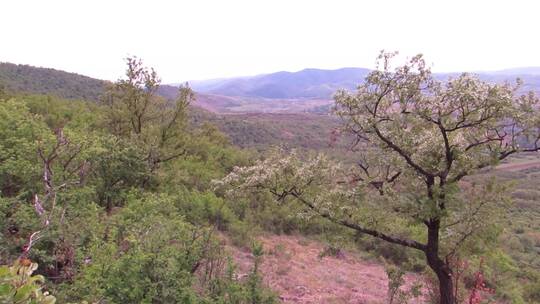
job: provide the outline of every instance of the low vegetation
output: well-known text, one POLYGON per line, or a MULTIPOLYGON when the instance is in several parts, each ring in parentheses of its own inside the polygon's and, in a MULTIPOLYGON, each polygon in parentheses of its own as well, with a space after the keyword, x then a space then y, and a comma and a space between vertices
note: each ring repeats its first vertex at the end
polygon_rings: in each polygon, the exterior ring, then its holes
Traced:
POLYGON ((135 58, 128 58, 126 76, 115 83, 96 83, 75 74, 51 88, 28 80, 24 87, 14 85, 29 76, 25 67, 4 65, 15 72, 8 79, 0 78, 0 153, 0 273, 0 303, 276 303, 280 298, 264 284, 265 257, 279 262, 276 276, 288 275, 288 249, 277 245, 266 252, 256 238, 264 234, 299 234, 326 244, 313 260, 342 259, 345 251, 368 255, 385 264, 389 278, 387 298, 392 304, 421 299, 437 303, 496 301, 518 303, 539 302, 540 266, 537 257, 540 246, 538 175, 538 99, 509 84, 488 84, 466 74, 444 83, 432 75, 420 56, 395 70, 389 69, 391 54, 382 54, 380 69, 370 73, 356 93, 338 92, 333 116, 312 114, 230 114, 219 116, 194 107, 196 95, 186 84, 174 90, 161 84, 157 73, 135 58), (237 250, 251 250, 249 262, 238 266, 223 245, 232 243, 237 250), (405 286, 405 272, 416 272, 423 285, 405 286))
MULTIPOLYGON (((210 180, 221 177, 236 165, 246 164, 250 159, 248 154, 232 146, 224 135, 211 125, 191 126, 187 120, 187 110, 193 94, 188 87, 181 87, 177 101, 170 103, 154 94, 159 82, 157 75, 135 59, 129 59, 126 79, 113 84, 99 103, 80 102, 39 95, 13 95, 3 97, 0 103, 0 212, 1 216, 0 259, 4 265, 2 269, 1 301, 8 303, 54 303, 53 299, 45 293, 54 294, 58 302, 127 303, 274 303, 276 297, 263 287, 256 262, 250 277, 239 279, 234 272, 234 265, 220 249, 217 231, 235 229, 239 220, 227 207, 224 201, 210 191, 210 180), (24 276, 24 278, 12 277, 6 272, 24 276), (33 271, 38 277, 29 277, 33 271)), ((259 259, 264 258, 258 247, 253 248, 259 259)))
POLYGON ((421 252, 437 281, 436 301, 445 304, 457 303, 459 297, 455 273, 456 265, 462 256, 486 255, 497 239, 497 216, 505 207, 505 187, 493 180, 471 182, 466 179, 478 170, 493 166, 512 155, 525 152, 536 152, 540 150, 540 116, 538 112, 539 101, 532 93, 516 96, 519 86, 488 84, 466 74, 443 83, 434 79, 421 56, 413 57, 408 64, 391 70, 390 60, 394 54, 381 53, 380 69, 370 73, 354 95, 343 91, 336 94, 335 112, 343 121, 343 131, 354 136, 356 149, 362 158, 355 167, 344 168, 323 156, 305 157, 286 151, 279 151, 250 167, 237 168, 217 184, 233 197, 264 191, 272 195, 281 203, 289 199, 300 204, 306 212, 362 234, 372 236, 382 241, 421 252))

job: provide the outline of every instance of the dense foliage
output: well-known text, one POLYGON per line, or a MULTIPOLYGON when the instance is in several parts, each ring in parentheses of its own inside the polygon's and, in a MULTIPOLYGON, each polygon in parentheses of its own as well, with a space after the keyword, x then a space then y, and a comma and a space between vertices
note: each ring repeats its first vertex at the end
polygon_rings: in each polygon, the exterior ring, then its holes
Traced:
POLYGON ((11 266, 0 266, 0 299, 2 303, 33 304, 55 304, 56 298, 42 291, 42 285, 44 281, 44 277, 40 275, 31 275, 37 269, 38 265, 27 260, 21 260, 16 262, 11 266))
POLYGON ((337 92, 335 112, 343 121, 343 131, 354 136, 354 144, 361 158, 355 167, 345 168, 331 162, 321 155, 308 159, 291 152, 278 152, 250 167, 237 168, 219 183, 233 196, 262 191, 273 194, 280 202, 290 198, 298 202, 310 213, 362 234, 372 236, 385 242, 419 251, 425 256, 425 262, 438 278, 438 303, 456 304, 460 296, 456 293, 455 269, 461 255, 470 256, 484 252, 497 239, 496 212, 505 208, 505 187, 489 180, 473 183, 465 179, 478 170, 492 166, 516 153, 540 151, 540 127, 539 100, 531 93, 522 95, 516 94, 520 86, 489 84, 466 74, 442 83, 434 78, 421 56, 414 57, 405 65, 391 69, 390 60, 394 54, 381 53, 379 69, 369 74, 356 93, 337 92))
MULTIPOLYGON (((2 266, 1 302, 12 302, 6 297, 15 297, 15 304, 34 296, 36 303, 53 303, 53 298, 42 295, 41 290, 49 290, 59 302, 128 303, 273 303, 276 297, 264 289, 258 269, 262 252, 256 245, 253 252, 259 257, 250 275, 240 280, 227 255, 221 248, 218 230, 227 231, 241 225, 237 216, 229 210, 224 201, 209 191, 211 180, 222 177, 235 166, 249 163, 248 155, 232 146, 226 137, 213 126, 206 124, 195 126, 188 122, 188 113, 193 94, 187 85, 181 87, 176 101, 170 102, 154 94, 159 82, 158 76, 135 59, 129 59, 126 78, 111 85, 99 103, 66 100, 48 96, 5 94, 0 101, 0 249, 0 261, 12 267, 2 266), (9 275, 8 271, 25 276, 27 283, 9 275), (34 270, 39 276, 29 277, 34 270), (36 284, 46 280, 46 286, 36 284)), ((244 244, 249 245, 252 241, 245 239, 244 244)))
MULTIPOLYGON (((264 257, 262 248, 252 241, 256 232, 299 233, 326 241, 329 249, 320 255, 339 253, 341 247, 360 250, 401 268, 390 267, 389 297, 398 302, 411 297, 400 289, 404 270, 427 273, 424 253, 413 248, 395 246, 316 215, 311 207, 285 199, 273 205, 275 193, 246 190, 232 197, 214 182, 233 172, 225 181, 230 182, 249 173, 258 178, 249 181, 268 188, 296 184, 305 198, 316 198, 319 215, 344 215, 390 237, 426 242, 422 220, 434 215, 463 222, 443 231, 442 252, 451 253, 450 266, 456 275, 456 294, 462 301, 475 287, 475 279, 481 266, 489 296, 512 303, 539 302, 540 266, 537 258, 540 245, 538 171, 531 167, 520 170, 471 170, 462 183, 443 189, 451 200, 448 212, 421 207, 429 203, 418 191, 423 183, 386 150, 354 140, 370 115, 359 106, 371 107, 377 91, 366 85, 356 94, 338 94, 338 106, 356 110, 341 112, 346 128, 338 133, 339 120, 331 116, 303 114, 250 114, 218 116, 193 107, 194 93, 185 85, 179 89, 161 85, 157 74, 135 58, 128 59, 127 77, 113 83, 95 84, 70 73, 57 82, 58 71, 42 74, 23 66, 3 65, 0 81, 0 264, 10 265, 1 267, 0 301, 12 302, 17 288, 24 286, 25 301, 58 298, 58 302, 137 303, 275 303, 276 297, 263 286, 259 266, 264 257), (252 247, 253 269, 241 274, 222 246, 226 239, 239 247, 252 247), (286 150, 269 150, 273 144, 298 149, 296 154, 286 150), (68 100, 57 97, 86 98, 97 102, 68 100), (48 93, 53 96, 25 95, 18 92, 48 93), (318 179, 305 188, 303 183, 310 176, 318 179), (259 152, 265 159, 250 168, 259 152), (351 164, 361 164, 353 170, 348 170, 351 164), (46 85, 36 78, 48 78, 46 85), (158 96, 176 97, 171 101, 158 96), (311 150, 324 153, 317 157, 311 150), (253 150, 241 150, 232 144, 253 150), (509 195, 516 204, 509 204, 509 195)), ((395 121, 415 128, 400 128, 401 124, 385 126, 385 133, 430 170, 440 169, 444 162, 444 140, 438 141, 433 128, 422 124, 427 108, 404 106, 405 114, 386 104, 382 111, 395 121)), ((493 156, 507 148, 533 149, 535 136, 522 136, 501 146, 495 135, 488 138, 492 152, 469 157, 483 141, 472 142, 479 133, 472 132, 466 136, 450 136, 449 143, 454 147, 457 169, 487 161, 491 166, 500 162, 493 156), (463 149, 465 143, 474 144, 475 148, 463 149)), ((468 76, 453 80, 453 93, 468 88, 471 99, 489 95, 497 105, 484 113, 507 113, 514 87, 502 85, 491 87, 468 76)), ((371 86, 386 80, 401 84, 395 91, 413 92, 417 73, 402 73, 403 79, 394 79, 394 70, 368 77, 371 86)), ((518 164, 539 159, 536 154, 509 156, 503 163, 518 164)), ((526 95, 517 111, 530 110, 526 95)), ((443 118, 442 124, 447 127, 459 115, 443 118)), ((482 117, 470 112, 468 118, 482 117)))
POLYGON ((65 72, 52 69, 40 68, 24 65, 19 65, 8 63, 0 63, 0 83, 5 90, 16 92, 25 92, 37 94, 51 94, 62 98, 75 99, 84 99, 97 101, 106 88, 107 82, 78 74, 65 72))

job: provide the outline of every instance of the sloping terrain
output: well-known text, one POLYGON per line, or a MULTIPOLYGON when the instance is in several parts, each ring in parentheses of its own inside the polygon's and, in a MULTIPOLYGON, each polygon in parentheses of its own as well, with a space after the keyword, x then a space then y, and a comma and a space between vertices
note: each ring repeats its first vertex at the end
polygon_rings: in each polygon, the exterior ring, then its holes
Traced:
POLYGON ((49 94, 68 99, 82 99, 96 101, 105 89, 108 82, 81 75, 48 68, 40 68, 27 65, 21 65, 0 62, 0 86, 9 91, 39 94, 49 94))
POLYGON ((308 112, 313 113, 326 113, 333 103, 331 99, 312 99, 300 98, 278 99, 273 99, 257 97, 231 96, 197 93, 195 105, 204 109, 217 113, 302 113, 308 112))
POLYGON ((341 147, 349 142, 336 138, 334 132, 340 125, 338 118, 328 115, 301 113, 262 113, 240 114, 229 114, 221 115, 194 108, 192 112, 193 114, 193 121, 197 124, 201 124, 205 122, 210 122, 214 124, 223 132, 229 135, 234 144, 243 148, 252 148, 264 150, 270 146, 281 145, 291 148, 300 148, 311 149, 320 151, 332 148, 341 147))
MULTIPOLYGON (((382 303, 386 294, 386 277, 382 266, 364 261, 350 252, 338 257, 318 258, 324 247, 320 244, 297 237, 272 236, 263 239, 267 253, 262 269, 268 285, 278 292, 286 303, 382 303)), ((312 99, 276 99, 256 97, 241 97, 204 94, 199 94, 196 105, 214 112, 229 113, 221 115, 200 110, 199 117, 194 117, 199 123, 212 122, 231 137, 234 144, 263 151, 274 145, 286 145, 292 148, 302 148, 320 151, 333 150, 333 131, 339 124, 332 116, 290 112, 302 112, 312 99), (272 112, 268 113, 254 113, 250 112, 272 112)), ((480 179, 490 178, 493 174, 499 179, 516 184, 511 194, 516 203, 505 217, 509 227, 502 237, 505 251, 517 262, 515 268, 537 271, 540 267, 538 256, 540 252, 540 193, 539 189, 540 173, 538 154, 513 159, 488 174, 476 176, 480 179)), ((69 98, 96 100, 105 86, 106 82, 71 73, 25 66, 10 65, 8 69, 1 70, 0 84, 12 89, 28 92, 52 94, 69 98)), ((232 247, 231 251, 240 265, 240 271, 246 273, 253 261, 250 254, 232 247)), ((173 99, 177 89, 171 86, 162 86, 160 94, 173 99)), ((538 91, 540 76, 530 76, 525 84, 538 91)), ((510 78, 506 74, 492 76, 493 81, 503 81, 510 78)), ((330 104, 312 104, 323 107, 330 104)))
MULTIPOLYGON (((280 72, 256 76, 225 79, 216 79, 205 81, 196 81, 190 84, 197 93, 196 106, 217 113, 328 113, 333 102, 332 95, 339 89, 353 90, 361 83, 370 70, 362 68, 344 68, 335 70, 307 69, 297 72, 280 72)), ((63 98, 71 99, 98 100, 109 82, 81 75, 48 68, 44 68, 6 63, 0 63, 0 88, 10 91, 53 95, 63 98)), ((537 72, 539 68, 522 68, 491 72, 483 72, 478 75, 481 79, 491 82, 513 81, 518 77, 523 80, 522 92, 530 90, 540 92, 540 76, 537 72)), ((157 93, 168 99, 174 99, 177 94, 177 85, 161 85, 157 93)), ((444 79, 459 75, 455 74, 437 74, 437 78, 444 79)))
POLYGON ((196 91, 207 93, 230 96, 245 96, 278 99, 311 98, 320 99, 329 99, 336 90, 341 89, 352 89, 363 80, 365 76, 369 73, 369 69, 357 68, 344 68, 335 70, 311 69, 306 69, 296 72, 280 72, 249 77, 227 79, 223 80, 212 80, 208 82, 197 82, 193 84, 196 91))
POLYGON ((516 68, 506 69, 498 71, 488 72, 489 74, 510 75, 540 75, 540 67, 519 67, 521 68, 516 68))
MULTIPOLYGON (((296 72, 280 72, 249 77, 222 79, 215 79, 207 81, 198 81, 193 83, 194 90, 202 93, 227 96, 275 99, 319 99, 330 100, 333 94, 339 89, 354 90, 371 70, 362 68, 343 68, 335 70, 307 69, 296 72)), ((540 68, 529 67, 527 68, 511 69, 499 71, 473 73, 478 75, 482 80, 500 83, 507 81, 513 82, 518 77, 524 81, 522 91, 540 91, 540 68)), ((445 81, 448 77, 458 77, 460 73, 436 73, 435 77, 445 81)))
MULTIPOLYGON (((337 257, 330 256, 320 257, 325 248, 322 244, 299 236, 271 235, 260 239, 263 244, 265 253, 260 271, 264 276, 264 282, 278 294, 283 303, 299 303, 303 304, 332 303, 364 304, 387 303, 388 279, 383 266, 374 262, 365 261, 353 253, 344 251, 337 257)), ((240 276, 246 276, 253 264, 253 257, 249 251, 244 251, 232 246, 226 246, 237 264, 240 276)), ((422 278, 416 275, 408 274, 406 278, 405 290, 416 281, 422 278)), ((424 303, 419 299, 414 299, 410 303, 424 303)))
MULTIPOLYGON (((25 65, 20 65, 0 62, 0 89, 13 92, 21 92, 33 94, 45 94, 67 99, 77 99, 93 101, 97 101, 107 88, 110 82, 89 77, 82 75, 49 68, 44 68, 25 65)), ((177 94, 178 88, 173 86, 163 85, 159 89, 158 94, 169 99, 174 99, 177 94)))
POLYGON ((494 178, 502 185, 510 186, 508 195, 509 194, 513 202, 509 207, 506 214, 502 215, 505 220, 508 227, 502 237, 502 243, 506 253, 516 261, 520 268, 536 272, 540 271, 540 221, 540 177, 540 153, 525 153, 506 160, 492 170, 487 170, 479 173, 471 178, 473 180, 486 180, 494 178))

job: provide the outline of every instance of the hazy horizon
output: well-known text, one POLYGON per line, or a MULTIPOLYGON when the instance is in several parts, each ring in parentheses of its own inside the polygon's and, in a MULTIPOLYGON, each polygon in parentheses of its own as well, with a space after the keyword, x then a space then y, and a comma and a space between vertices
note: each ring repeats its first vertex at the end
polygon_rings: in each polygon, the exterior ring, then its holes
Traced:
POLYGON ((333 69, 348 67, 373 68, 376 56, 381 49, 399 51, 404 57, 423 53, 435 72, 494 71, 515 68, 540 66, 540 44, 534 40, 537 13, 540 5, 532 1, 520 1, 510 3, 502 1, 455 1, 450 3, 418 0, 405 3, 398 1, 385 1, 354 3, 346 1, 296 1, 292 3, 285 1, 187 1, 180 3, 169 1, 155 1, 150 5, 140 1, 96 1, 85 3, 70 1, 22 1, 2 3, 5 13, 0 24, 4 30, 0 55, 0 61, 58 69, 102 79, 115 80, 123 75, 125 57, 135 55, 143 59, 146 65, 154 67, 163 79, 163 83, 248 76, 284 71, 295 72, 306 68, 333 69), (22 14, 26 17, 24 21, 19 20, 22 14))

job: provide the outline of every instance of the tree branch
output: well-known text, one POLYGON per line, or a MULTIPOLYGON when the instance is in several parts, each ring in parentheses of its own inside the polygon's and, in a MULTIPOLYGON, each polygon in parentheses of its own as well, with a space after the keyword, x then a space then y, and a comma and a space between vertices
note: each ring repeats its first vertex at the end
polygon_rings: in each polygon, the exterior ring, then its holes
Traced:
POLYGON ((390 140, 384 136, 376 126, 373 126, 374 129, 376 134, 387 146, 391 148, 396 152, 403 158, 404 158, 408 165, 412 167, 418 172, 425 176, 426 177, 433 177, 434 175, 423 168, 419 165, 415 163, 409 155, 401 148, 395 144, 390 140))
POLYGON ((391 243, 423 251, 427 249, 426 245, 416 241, 404 238, 389 235, 373 229, 369 229, 361 226, 355 223, 352 223, 344 219, 337 219, 329 214, 321 211, 312 203, 303 198, 293 187, 292 189, 284 191, 281 193, 271 190, 272 193, 281 199, 284 199, 286 196, 291 195, 311 210, 318 214, 320 216, 331 221, 332 222, 344 226, 362 233, 367 234, 391 243))

